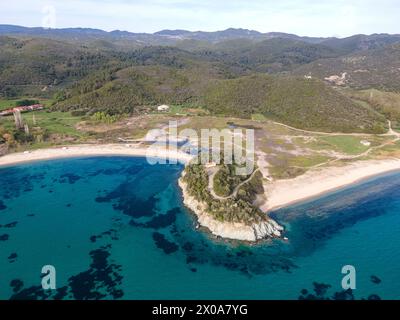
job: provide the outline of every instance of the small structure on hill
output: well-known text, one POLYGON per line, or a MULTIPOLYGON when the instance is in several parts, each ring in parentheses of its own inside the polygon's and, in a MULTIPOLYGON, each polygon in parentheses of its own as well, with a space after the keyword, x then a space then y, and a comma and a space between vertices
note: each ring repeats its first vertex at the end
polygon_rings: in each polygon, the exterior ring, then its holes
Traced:
POLYGON ((170 107, 167 105, 161 105, 157 107, 158 112, 159 111, 164 111, 162 112, 169 111, 170 107))
POLYGON ((324 78, 324 80, 328 82, 337 86, 342 86, 346 84, 347 76, 347 72, 343 72, 341 76, 336 75, 332 75, 328 77, 324 78))
POLYGON ((370 142, 366 140, 363 140, 359 142, 364 146, 368 147, 371 146, 371 142, 370 142))

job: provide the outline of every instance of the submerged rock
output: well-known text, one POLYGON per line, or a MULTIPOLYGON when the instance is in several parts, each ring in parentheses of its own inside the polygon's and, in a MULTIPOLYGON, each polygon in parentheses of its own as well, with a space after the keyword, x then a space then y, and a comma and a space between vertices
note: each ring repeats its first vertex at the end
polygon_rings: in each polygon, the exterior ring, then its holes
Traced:
POLYGON ((372 274, 370 278, 372 283, 376 284, 380 284, 382 280, 378 277, 374 275, 373 276, 372 274))

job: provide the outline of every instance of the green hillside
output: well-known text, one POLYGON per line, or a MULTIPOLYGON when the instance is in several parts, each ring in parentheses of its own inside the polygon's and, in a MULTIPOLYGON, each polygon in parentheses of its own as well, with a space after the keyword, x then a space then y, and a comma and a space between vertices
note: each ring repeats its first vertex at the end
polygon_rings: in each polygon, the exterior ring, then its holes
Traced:
POLYGON ((340 55, 340 51, 323 45, 307 43, 302 41, 284 38, 274 38, 261 41, 243 38, 224 41, 216 43, 209 43, 201 41, 187 40, 182 42, 177 45, 179 48, 193 52, 200 56, 210 60, 222 63, 227 66, 240 70, 243 74, 250 71, 275 73, 292 70, 297 67, 319 59, 325 58, 336 57, 340 55))
POLYGON ((375 89, 371 89, 369 90, 349 90, 345 91, 346 94, 357 101, 360 101, 367 104, 376 110, 380 113, 385 115, 388 119, 392 121, 392 126, 396 128, 400 127, 400 93, 380 91, 375 89))
POLYGON ((298 66, 303 65, 322 58, 335 57, 339 55, 334 49, 322 45, 306 43, 301 41, 279 38, 275 38, 259 42, 247 42, 244 40, 233 40, 219 43, 212 49, 216 52, 226 53, 222 55, 224 60, 233 63, 241 64, 258 72, 273 72, 271 73, 286 71, 290 70, 298 66))
POLYGON ((204 40, 198 47, 192 40, 187 48, 181 47, 151 46, 119 51, 116 46, 109 46, 110 42, 104 41, 97 47, 85 43, 79 44, 43 38, 1 37, 0 42, 0 99, 35 98, 55 98, 51 109, 57 111, 74 111, 74 115, 84 115, 102 111, 110 115, 119 114, 141 114, 150 112, 158 104, 201 107, 212 113, 249 118, 256 114, 299 128, 324 131, 361 132, 384 132, 386 128, 385 118, 377 113, 389 114, 381 108, 372 108, 349 98, 318 80, 304 78, 304 74, 312 74, 314 78, 321 78, 342 72, 348 72, 348 84, 355 87, 400 87, 400 76, 396 66, 400 64, 399 46, 363 51, 356 54, 339 57, 337 51, 324 45, 307 43, 298 40, 277 38, 260 41, 249 39, 238 39, 205 44, 204 40), (268 75, 264 72, 277 73, 295 68, 296 77, 285 75, 268 75))
POLYGON ((364 51, 368 50, 384 48, 390 45, 400 42, 400 35, 381 34, 377 34, 367 35, 360 34, 341 39, 337 38, 332 38, 326 39, 320 42, 322 44, 329 47, 333 48, 342 52, 342 54, 347 54, 358 51, 364 51))
POLYGON ((93 113, 97 111, 104 111, 110 114, 127 113, 139 113, 151 107, 159 104, 186 105, 198 104, 200 98, 212 79, 219 78, 219 73, 208 64, 199 62, 189 65, 185 68, 178 68, 160 65, 151 65, 133 66, 125 68, 105 69, 92 74, 78 82, 63 92, 62 97, 52 108, 63 111, 79 110, 85 113, 93 113))
POLYGON ((311 130, 348 132, 366 132, 381 133, 387 131, 384 117, 360 105, 324 84, 320 81, 294 77, 282 76, 255 75, 236 79, 219 81, 214 85, 210 86, 205 96, 204 104, 212 113, 223 115, 250 117, 254 114, 261 114, 268 118, 299 128, 311 130))
POLYGON ((110 60, 105 53, 94 50, 90 50, 82 46, 75 46, 64 42, 46 39, 21 39, 5 37, 0 37, 0 95, 11 98, 28 94, 45 94, 55 86, 66 85, 77 79, 87 75, 100 67, 105 65, 110 60))
POLYGON ((396 44, 383 48, 371 50, 359 51, 359 52, 337 58, 325 59, 318 60, 311 63, 300 67, 293 72, 297 75, 309 75, 321 79, 334 75, 341 75, 347 72, 346 81, 346 85, 350 86, 356 89, 367 89, 371 88, 380 89, 385 91, 400 90, 400 45, 396 44))

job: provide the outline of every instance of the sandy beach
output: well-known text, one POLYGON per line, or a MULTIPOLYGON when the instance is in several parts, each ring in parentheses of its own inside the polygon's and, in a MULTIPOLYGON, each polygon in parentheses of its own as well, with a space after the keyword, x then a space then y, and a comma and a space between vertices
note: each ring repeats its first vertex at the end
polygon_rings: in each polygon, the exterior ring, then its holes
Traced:
POLYGON ((141 156, 161 159, 164 160, 175 160, 181 163, 187 163, 193 157, 188 154, 174 150, 168 150, 162 147, 140 147, 132 145, 116 144, 107 144, 105 145, 78 145, 44 149, 40 149, 32 151, 28 151, 19 153, 13 153, 0 157, 0 166, 5 166, 29 162, 54 159, 75 157, 96 156, 141 156))
POLYGON ((277 180, 266 185, 266 194, 267 200, 265 204, 260 207, 265 212, 266 212, 300 202, 317 197, 322 195, 362 181, 371 177, 392 171, 400 170, 400 159, 388 159, 386 160, 375 160, 359 161, 345 166, 321 168, 309 171, 303 175, 293 179, 283 180, 277 180))

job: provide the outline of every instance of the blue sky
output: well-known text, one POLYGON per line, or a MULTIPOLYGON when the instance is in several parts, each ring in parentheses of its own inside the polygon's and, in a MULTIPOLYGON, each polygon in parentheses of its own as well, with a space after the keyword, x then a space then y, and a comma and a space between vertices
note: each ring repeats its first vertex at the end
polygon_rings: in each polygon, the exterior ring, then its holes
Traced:
POLYGON ((88 27, 109 30, 125 30, 133 32, 153 32, 165 29, 179 29, 212 31, 221 30, 231 27, 252 29, 263 32, 278 31, 313 36, 338 36, 342 37, 360 33, 400 33, 398 20, 400 16, 400 1, 396 0, 265 0, 133 0, 21 0, 9 1, 1 0, 0 9, 0 24, 14 24, 28 26, 41 26, 50 23, 57 28, 74 27, 88 27), (56 15, 49 16, 53 11, 53 7, 56 15))

